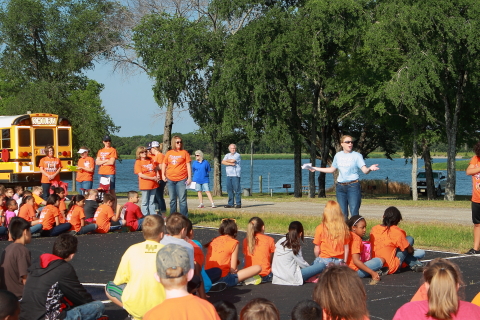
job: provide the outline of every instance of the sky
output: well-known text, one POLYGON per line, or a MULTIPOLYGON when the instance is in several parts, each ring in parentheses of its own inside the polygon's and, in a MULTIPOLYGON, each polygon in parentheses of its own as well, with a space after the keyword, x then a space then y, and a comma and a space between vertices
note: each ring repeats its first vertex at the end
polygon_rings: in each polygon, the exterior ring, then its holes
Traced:
MULTIPOLYGON (((120 131, 114 134, 122 137, 126 137, 138 135, 156 134, 163 134, 165 117, 164 113, 166 109, 160 109, 153 97, 152 86, 152 82, 144 72, 139 72, 134 75, 125 75, 118 71, 114 72, 112 64, 108 63, 96 64, 95 69, 86 73, 87 77, 105 85, 101 94, 102 104, 117 126, 121 126, 120 131)), ((180 113, 175 112, 172 132, 179 133, 191 133, 199 128, 194 122, 187 110, 180 113)))

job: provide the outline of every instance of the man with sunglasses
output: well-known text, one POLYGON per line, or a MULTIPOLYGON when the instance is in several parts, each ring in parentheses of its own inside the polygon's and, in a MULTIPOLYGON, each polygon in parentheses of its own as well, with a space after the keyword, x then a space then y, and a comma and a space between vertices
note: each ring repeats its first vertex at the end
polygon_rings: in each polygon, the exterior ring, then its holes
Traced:
POLYGON ((361 187, 357 168, 361 169, 363 173, 367 174, 373 171, 379 170, 378 164, 374 164, 367 168, 363 157, 360 153, 353 151, 353 137, 344 134, 340 139, 342 148, 343 150, 337 153, 330 168, 326 168, 312 167, 311 172, 317 171, 327 173, 333 173, 337 170, 339 170, 336 187, 336 198, 346 219, 348 219, 348 213, 350 209, 350 216, 358 215, 361 202, 361 187))
POLYGON ((241 168, 240 164, 241 162, 241 158, 240 154, 236 150, 236 144, 230 144, 228 148, 231 153, 227 153, 221 163, 226 166, 227 183, 228 203, 224 208, 241 208, 241 194, 240 190, 241 188, 240 184, 241 168))

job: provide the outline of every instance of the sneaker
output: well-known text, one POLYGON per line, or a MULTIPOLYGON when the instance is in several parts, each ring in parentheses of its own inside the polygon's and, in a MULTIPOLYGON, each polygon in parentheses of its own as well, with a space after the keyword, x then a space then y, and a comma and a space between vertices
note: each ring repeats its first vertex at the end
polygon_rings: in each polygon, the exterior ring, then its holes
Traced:
POLYGON ((204 208, 203 202, 202 204, 201 202, 198 206, 198 208, 204 208))
POLYGON ((41 233, 39 232, 35 233, 34 232, 31 236, 33 237, 31 238, 36 238, 41 236, 41 233))
POLYGON ((234 208, 234 206, 229 205, 225 205, 224 208, 234 208))
POLYGON ((424 267, 422 263, 420 263, 410 267, 410 269, 414 272, 422 272, 424 271, 424 267))
POLYGON ((75 230, 72 230, 68 233, 75 236, 77 233, 75 230))
POLYGON ((473 249, 471 249, 467 252, 464 254, 469 255, 473 255, 480 254, 480 250, 476 250, 472 248, 473 249))
POLYGON ((235 205, 235 207, 236 209, 241 208, 241 205, 235 205))
POLYGON ((210 292, 220 292, 226 289, 227 288, 227 284, 224 282, 218 282, 214 284, 213 284, 209 291, 210 292))
POLYGON ((388 275, 389 269, 388 267, 384 267, 380 268, 380 269, 376 271, 379 276, 383 276, 388 275))
POLYGON ((211 206, 212 208, 216 208, 216 206, 213 202, 211 206))
POLYGON ((261 276, 257 275, 254 276, 244 280, 244 284, 247 285, 257 285, 261 283, 262 281, 262 280, 261 276))

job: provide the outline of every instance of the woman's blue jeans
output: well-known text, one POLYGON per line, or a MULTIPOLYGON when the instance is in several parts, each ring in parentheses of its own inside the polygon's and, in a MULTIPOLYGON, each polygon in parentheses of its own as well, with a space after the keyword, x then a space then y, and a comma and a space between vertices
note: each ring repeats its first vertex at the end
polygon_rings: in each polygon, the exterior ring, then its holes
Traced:
POLYGON ((166 211, 166 205, 164 197, 164 191, 166 184, 166 182, 162 180, 159 181, 159 186, 156 190, 155 196, 155 200, 157 204, 157 210, 161 212, 161 213, 165 213, 166 211))
POLYGON ((186 182, 187 178, 182 180, 178 181, 167 180, 167 186, 169 191, 170 199, 170 213, 177 212, 177 198, 178 198, 180 210, 179 212, 184 216, 188 217, 187 195, 186 188, 186 182))
POLYGON ((156 189, 153 189, 149 190, 142 190, 141 209, 142 212, 144 216, 145 215, 155 214, 155 203, 156 189))
POLYGON ((348 209, 350 209, 350 215, 354 216, 359 214, 359 209, 361 205, 361 186, 359 181, 355 183, 348 184, 346 185, 342 185, 338 183, 336 185, 336 195, 337 201, 340 206, 345 219, 348 219, 348 209))
POLYGON ((93 181, 77 181, 77 191, 80 191, 81 189, 88 190, 92 189, 93 185, 93 181))
MULTIPOLYGON (((401 251, 397 248, 396 256, 399 258, 400 262, 400 266, 401 266, 403 262, 407 263, 409 267, 413 267, 413 266, 421 264, 422 263, 418 261, 418 259, 422 259, 425 255, 425 251, 421 249, 414 249, 414 250, 413 254, 408 254, 407 250, 401 251)), ((414 246, 414 238, 410 236, 407 236, 406 238, 410 245, 414 246)), ((397 272, 399 272, 399 271, 401 267, 400 267, 397 272)))

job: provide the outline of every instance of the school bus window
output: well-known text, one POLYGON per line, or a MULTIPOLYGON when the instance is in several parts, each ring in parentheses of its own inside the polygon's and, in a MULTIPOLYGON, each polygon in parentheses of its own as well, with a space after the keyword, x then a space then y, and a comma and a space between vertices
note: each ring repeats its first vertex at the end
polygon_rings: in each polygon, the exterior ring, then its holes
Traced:
POLYGON ((22 147, 29 147, 31 144, 30 133, 30 129, 20 129, 18 130, 19 142, 19 146, 22 147))
POLYGON ((10 144, 10 129, 2 129, 2 148, 7 149, 11 147, 10 144))
POLYGON ((61 146, 69 146, 69 133, 68 129, 59 129, 58 132, 58 145, 61 146))
POLYGON ((35 129, 35 146, 40 146, 53 145, 54 143, 53 129, 47 128, 49 129, 35 129))

